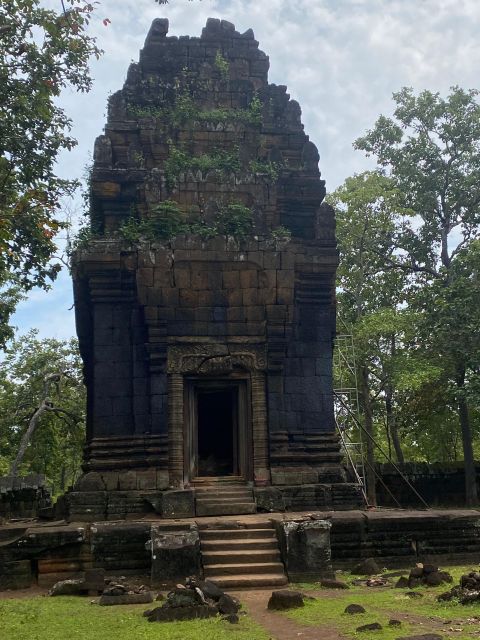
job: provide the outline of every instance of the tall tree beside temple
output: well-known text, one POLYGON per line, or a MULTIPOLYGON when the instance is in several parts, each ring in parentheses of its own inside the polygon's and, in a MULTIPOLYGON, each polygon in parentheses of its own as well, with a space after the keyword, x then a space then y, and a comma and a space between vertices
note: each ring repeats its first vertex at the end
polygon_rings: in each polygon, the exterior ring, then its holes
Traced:
POLYGON ((76 185, 75 180, 66 180, 59 177, 55 165, 59 152, 74 147, 77 141, 68 134, 72 123, 58 104, 58 97, 67 88, 82 92, 88 91, 91 86, 88 64, 91 57, 100 55, 94 39, 85 32, 94 8, 87 0, 66 0, 58 6, 58 11, 42 8, 38 0, 5 0, 0 6, 0 291, 8 293, 8 303, 0 308, 0 348, 12 334, 9 328, 9 318, 14 309, 19 290, 27 291, 36 285, 46 289, 61 268, 50 261, 56 249, 54 238, 62 225, 59 214, 61 198, 72 193, 76 185))
POLYGON ((54 339, 40 339, 37 332, 32 331, 8 343, 4 357, 0 363, 0 474, 9 473, 18 454, 23 439, 26 446, 18 471, 44 473, 53 486, 54 491, 63 491, 72 483, 79 472, 84 440, 85 420, 85 390, 83 385, 81 361, 76 340, 63 341, 54 339), (24 440, 29 425, 33 426, 28 441, 24 440))
MULTIPOLYGON (((396 250, 385 257, 385 267, 407 273, 412 279, 412 304, 422 311, 426 309, 429 322, 433 329, 442 322, 442 315, 437 308, 437 300, 450 299, 458 286, 459 274, 474 241, 480 234, 480 107, 477 90, 466 91, 454 86, 446 99, 437 94, 425 90, 416 97, 411 89, 404 88, 393 96, 396 103, 394 118, 380 117, 372 130, 356 141, 355 146, 376 157, 378 163, 392 180, 402 198, 402 203, 406 214, 391 240, 396 250), (435 303, 427 305, 435 293, 435 303)), ((465 466, 467 504, 475 504, 477 500, 471 424, 471 411, 467 389, 471 368, 465 350, 452 348, 445 363, 455 390, 455 399, 462 438, 465 466)), ((444 332, 436 330, 431 335, 432 341, 437 337, 436 348, 440 354, 445 349, 444 332)), ((450 338, 451 342, 462 342, 463 333, 455 322, 455 331, 450 338)))
POLYGON ((378 172, 367 172, 347 179, 344 184, 330 196, 329 201, 336 207, 337 233, 341 260, 337 278, 339 322, 345 324, 355 336, 360 407, 366 432, 364 438, 367 455, 367 487, 370 503, 375 504, 375 478, 374 474, 375 450, 373 439, 377 437, 375 426, 375 417, 381 397, 385 404, 383 412, 386 416, 388 433, 393 442, 398 461, 403 461, 403 455, 397 429, 394 387, 394 370, 402 324, 400 305, 404 299, 405 275, 400 272, 385 269, 385 259, 391 257, 394 250, 392 241, 401 211, 397 190, 392 180, 378 172))

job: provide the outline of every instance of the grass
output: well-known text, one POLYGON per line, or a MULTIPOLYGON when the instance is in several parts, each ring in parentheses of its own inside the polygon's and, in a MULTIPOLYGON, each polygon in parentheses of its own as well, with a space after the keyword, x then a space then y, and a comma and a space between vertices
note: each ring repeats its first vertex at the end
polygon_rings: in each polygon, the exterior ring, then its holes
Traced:
MULTIPOLYGON (((424 597, 412 599, 404 595, 407 589, 369 587, 352 585, 349 590, 330 591, 326 597, 319 597, 314 601, 307 601, 304 608, 290 611, 284 615, 300 623, 311 626, 324 625, 335 628, 348 637, 370 639, 394 640, 400 636, 426 633, 433 630, 447 640, 471 640, 480 636, 480 622, 467 622, 474 616, 480 616, 480 605, 463 606, 454 601, 437 603, 436 597, 458 583, 459 576, 473 568, 471 567, 447 567, 455 583, 434 588, 422 587, 415 589, 424 597), (363 633, 356 633, 356 627, 378 621, 383 627, 382 631, 363 633), (352 616, 344 613, 345 606, 352 603, 361 604, 366 610, 365 614, 352 616), (388 621, 392 618, 401 619, 403 625, 399 628, 388 628, 388 621), (463 631, 449 631, 450 627, 463 629, 463 631)), ((299 584, 292 587, 312 591, 320 589, 318 584, 299 584)), ((359 577, 344 573, 340 578, 350 584, 359 577)))
POLYGON ((263 629, 246 616, 240 616, 240 624, 233 625, 219 618, 184 622, 166 623, 150 623, 142 615, 143 611, 156 605, 128 607, 101 607, 91 603, 90 598, 64 597, 49 598, 40 596, 31 598, 6 600, 0 601, 0 639, 9 640, 184 640, 268 640, 269 636, 263 629))

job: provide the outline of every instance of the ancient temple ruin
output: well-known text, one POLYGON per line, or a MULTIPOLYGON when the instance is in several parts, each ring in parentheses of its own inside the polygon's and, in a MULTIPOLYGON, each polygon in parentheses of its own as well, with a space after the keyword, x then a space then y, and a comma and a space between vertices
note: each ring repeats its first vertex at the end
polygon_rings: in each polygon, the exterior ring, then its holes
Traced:
POLYGON ((150 508, 165 516, 246 513, 262 510, 345 508, 358 504, 357 487, 347 482, 334 422, 332 390, 332 347, 335 328, 335 273, 338 261, 333 210, 323 202, 326 187, 320 177, 317 149, 304 132, 299 104, 290 98, 286 87, 268 83, 269 61, 250 30, 240 35, 229 22, 209 19, 200 37, 168 37, 168 20, 154 20, 138 62, 130 65, 124 87, 110 98, 105 133, 96 140, 91 182, 91 235, 76 252, 74 268, 76 321, 88 392, 88 421, 84 473, 70 497, 74 517, 121 517, 150 508))

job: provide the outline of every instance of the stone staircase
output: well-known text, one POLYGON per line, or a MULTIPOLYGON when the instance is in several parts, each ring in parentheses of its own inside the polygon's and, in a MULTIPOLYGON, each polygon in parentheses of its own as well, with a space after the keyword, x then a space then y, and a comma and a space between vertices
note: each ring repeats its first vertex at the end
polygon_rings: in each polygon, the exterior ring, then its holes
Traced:
POLYGON ((252 514, 256 512, 256 505, 253 494, 253 490, 245 485, 245 481, 240 477, 212 477, 198 478, 194 481, 193 485, 195 489, 196 513, 197 516, 206 516, 252 514))
POLYGON ((274 526, 271 522, 231 523, 224 521, 223 523, 201 524, 199 526, 202 560, 205 578, 213 581, 223 588, 262 587, 273 587, 288 584, 281 558, 274 526))

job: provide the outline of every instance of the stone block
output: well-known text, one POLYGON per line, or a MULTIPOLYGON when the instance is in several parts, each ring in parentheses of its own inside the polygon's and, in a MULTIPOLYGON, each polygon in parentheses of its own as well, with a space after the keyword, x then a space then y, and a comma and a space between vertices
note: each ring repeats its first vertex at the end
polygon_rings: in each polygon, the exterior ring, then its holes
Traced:
POLYGON ((303 521, 291 521, 279 521, 275 523, 283 561, 290 581, 295 582, 314 580, 332 575, 330 536, 331 523, 325 520, 303 521))
POLYGON ((151 530, 150 543, 152 563, 151 568, 151 575, 152 585, 161 584, 170 581, 181 581, 191 575, 202 576, 200 542, 198 530, 195 524, 182 531, 170 531, 160 525, 152 525, 151 530))
POLYGON ((31 565, 30 560, 23 560, 8 562, 2 560, 0 563, 0 590, 14 590, 30 588, 32 581, 31 565))
POLYGON ((163 495, 162 513, 164 518, 172 518, 195 517, 194 490, 186 489, 188 490, 174 490, 165 492, 163 495))
POLYGON ((274 487, 254 487, 254 494, 258 512, 267 512, 265 513, 281 512, 285 511, 285 503, 282 492, 274 487))
POLYGON ((143 470, 144 469, 136 471, 137 481, 137 490, 155 490, 157 487, 157 471, 154 467, 143 470))
POLYGON ((120 474, 119 475, 119 480, 118 487, 119 485, 119 490, 124 491, 131 491, 137 489, 137 472, 133 470, 127 470, 120 474))
POLYGON ((168 488, 169 484, 169 475, 168 470, 164 469, 157 469, 156 472, 156 486, 157 490, 163 490, 168 488))

